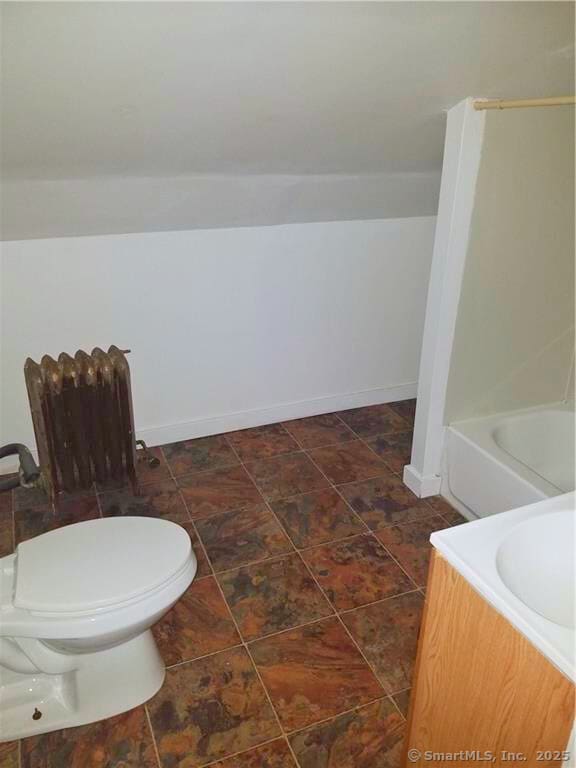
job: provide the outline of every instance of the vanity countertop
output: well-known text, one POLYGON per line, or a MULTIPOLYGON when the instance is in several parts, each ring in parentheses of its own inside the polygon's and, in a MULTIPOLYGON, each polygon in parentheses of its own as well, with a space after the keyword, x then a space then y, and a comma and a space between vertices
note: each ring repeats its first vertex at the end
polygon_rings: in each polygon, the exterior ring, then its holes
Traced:
POLYGON ((550 600, 554 601, 558 591, 552 585, 554 579, 562 586, 564 606, 567 598, 572 604, 574 592, 574 537, 562 535, 559 541, 562 552, 552 551, 554 528, 562 520, 563 530, 571 530, 576 510, 576 495, 572 492, 529 505, 434 533, 430 536, 432 544, 460 575, 541 652, 553 664, 571 680, 575 681, 575 634, 574 627, 552 621, 526 604, 504 582, 502 565, 505 548, 500 546, 505 542, 507 546, 514 537, 518 537, 520 561, 526 553, 526 562, 510 562, 511 570, 525 568, 526 577, 545 599, 550 589, 550 600), (530 550, 537 554, 538 566, 534 566, 528 559, 530 550), (525 528, 521 528, 524 523, 544 516, 541 525, 531 523, 525 528), (545 573, 549 568, 550 578, 545 573), (543 529, 547 535, 541 536, 543 529))

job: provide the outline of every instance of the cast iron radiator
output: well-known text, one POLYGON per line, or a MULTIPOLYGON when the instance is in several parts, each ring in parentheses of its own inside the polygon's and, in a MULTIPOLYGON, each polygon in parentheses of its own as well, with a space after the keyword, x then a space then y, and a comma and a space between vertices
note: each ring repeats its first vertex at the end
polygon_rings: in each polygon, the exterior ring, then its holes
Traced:
POLYGON ((112 345, 106 352, 96 347, 90 355, 80 350, 72 357, 65 353, 60 354, 57 361, 46 354, 39 364, 28 357, 24 367, 24 371, 40 463, 41 481, 53 504, 62 491, 71 492, 90 488, 94 482, 103 483, 114 481, 119 484, 127 480, 132 484, 133 493, 137 493, 136 464, 136 450, 129 365, 124 352, 112 345))

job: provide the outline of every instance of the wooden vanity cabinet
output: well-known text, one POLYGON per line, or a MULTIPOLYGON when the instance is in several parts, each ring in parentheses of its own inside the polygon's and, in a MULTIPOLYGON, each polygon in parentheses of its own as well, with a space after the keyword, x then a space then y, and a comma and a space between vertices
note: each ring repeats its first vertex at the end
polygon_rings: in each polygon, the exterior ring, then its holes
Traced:
POLYGON ((419 643, 402 766, 475 766, 482 765, 535 768, 562 766, 562 758, 568 744, 574 719, 574 685, 480 595, 469 584, 435 549, 431 561, 425 609, 419 643), (476 753, 459 759, 425 753, 455 753, 461 750, 476 753))

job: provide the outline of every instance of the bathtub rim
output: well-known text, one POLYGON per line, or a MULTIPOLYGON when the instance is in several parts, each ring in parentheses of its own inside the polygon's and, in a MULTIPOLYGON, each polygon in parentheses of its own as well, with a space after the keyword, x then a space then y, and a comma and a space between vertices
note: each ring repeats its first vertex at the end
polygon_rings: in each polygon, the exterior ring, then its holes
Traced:
POLYGON ((547 410, 559 410, 573 412, 574 401, 556 401, 531 407, 463 420, 446 427, 442 463, 441 494, 468 519, 472 520, 484 517, 565 493, 512 456, 496 443, 492 434, 495 426, 507 417, 516 417, 547 410))
POLYGON ((451 423, 447 429, 457 433, 468 442, 473 444, 484 454, 499 461, 506 469, 519 477, 529 486, 550 497, 570 492, 575 489, 566 490, 556 485, 543 477, 499 445, 493 437, 492 432, 503 420, 521 418, 531 414, 546 411, 557 411, 574 413, 574 401, 555 401, 527 408, 517 409, 481 417, 476 417, 451 423))

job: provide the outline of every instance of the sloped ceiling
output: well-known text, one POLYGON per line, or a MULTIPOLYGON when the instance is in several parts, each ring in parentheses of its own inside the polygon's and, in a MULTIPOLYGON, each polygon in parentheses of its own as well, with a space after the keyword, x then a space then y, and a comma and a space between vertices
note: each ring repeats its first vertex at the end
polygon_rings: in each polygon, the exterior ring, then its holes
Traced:
MULTIPOLYGON (((414 188, 414 207, 406 194, 405 215, 434 212, 435 192, 417 193, 417 187, 436 190, 442 157, 445 110, 467 96, 522 97, 573 93, 574 9, 569 2, 266 2, 254 3, 151 2, 3 3, 1 164, 7 197, 15 196, 3 218, 8 230, 16 208, 34 204, 53 187, 65 201, 67 189, 102 187, 102 197, 121 203, 127 179, 151 180, 151 187, 161 179, 189 179, 189 185, 201 177, 262 177, 253 186, 268 195, 265 178, 289 177, 292 185, 329 177, 357 180, 369 175, 384 190, 389 181, 414 188)), ((346 194, 334 207, 339 217, 346 218, 346 194)), ((165 181, 165 196, 170 197, 173 182, 165 181)), ((190 211, 188 225, 202 226, 190 211)), ((124 222, 119 231, 130 231, 131 222, 124 222)), ((250 209, 258 211, 258 194, 250 209)))

